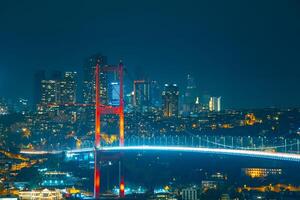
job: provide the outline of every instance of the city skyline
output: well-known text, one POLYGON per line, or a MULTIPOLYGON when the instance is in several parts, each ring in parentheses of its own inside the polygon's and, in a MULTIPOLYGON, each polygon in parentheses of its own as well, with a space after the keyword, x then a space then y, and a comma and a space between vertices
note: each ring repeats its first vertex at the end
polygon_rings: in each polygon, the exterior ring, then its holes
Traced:
POLYGON ((134 74, 145 74, 152 79, 157 79, 161 84, 168 83, 176 83, 184 89, 186 75, 190 73, 195 77, 199 93, 208 93, 215 96, 223 96, 225 108, 257 108, 274 106, 283 107, 298 107, 300 98, 297 92, 297 82, 299 82, 299 63, 297 56, 299 49, 299 26, 296 22, 299 16, 297 9, 299 5, 296 1, 278 2, 261 2, 257 1, 245 2, 219 2, 219 7, 212 9, 212 3, 189 2, 184 4, 173 2, 173 6, 169 7, 167 3, 130 2, 113 5, 111 3, 95 2, 96 6, 92 7, 85 3, 75 2, 70 6, 64 2, 57 8, 54 3, 48 2, 46 8, 37 2, 26 3, 2 2, 0 16, 2 26, 0 33, 0 91, 3 96, 14 98, 16 93, 25 98, 31 97, 33 84, 32 77, 36 69, 71 71, 76 71, 81 74, 85 59, 91 55, 99 52, 108 57, 108 63, 117 64, 121 58, 125 66, 134 74), (13 11, 23 13, 22 18, 10 15, 13 11), (21 88, 14 79, 25 80, 21 88), (34 8, 29 12, 20 12, 23 7, 27 9, 34 8), (57 11, 55 17, 51 18, 53 11, 57 11), (127 16, 121 20, 122 15, 127 16), (76 16, 70 15, 77 12, 76 16), (123 34, 116 33, 117 30, 123 34), (102 32, 103 27, 106 31, 102 32), (15 32, 20 34, 11 34, 15 32))
POLYGON ((295 0, 200 1, 196 0, 151 1, 55 0, 38 1, 2 0, 0 6, 0 200, 32 200, 36 199, 45 200, 114 200, 197 200, 300 199, 300 95, 299 91, 300 71, 300 22, 300 2, 295 0))

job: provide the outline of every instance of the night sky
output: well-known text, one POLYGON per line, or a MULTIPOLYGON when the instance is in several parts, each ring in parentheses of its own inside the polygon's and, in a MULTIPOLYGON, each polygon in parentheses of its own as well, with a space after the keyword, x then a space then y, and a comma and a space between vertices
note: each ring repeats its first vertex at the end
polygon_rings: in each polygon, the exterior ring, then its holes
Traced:
POLYGON ((135 74, 137 71, 163 83, 168 82, 179 83, 183 89, 186 74, 191 73, 195 77, 200 93, 208 93, 214 95, 223 96, 224 103, 227 108, 247 108, 277 106, 285 107, 300 106, 300 94, 299 90, 300 74, 300 1, 272 0, 243 1, 239 0, 225 1, 168 1, 156 0, 146 1, 142 0, 136 1, 123 0, 115 1, 73 1, 24 1, 0 0, 0 96, 14 98, 18 96, 31 98, 33 93, 33 74, 36 69, 54 69, 82 71, 82 66, 86 57, 98 52, 108 56, 109 63, 116 64, 121 58, 130 73, 135 74))

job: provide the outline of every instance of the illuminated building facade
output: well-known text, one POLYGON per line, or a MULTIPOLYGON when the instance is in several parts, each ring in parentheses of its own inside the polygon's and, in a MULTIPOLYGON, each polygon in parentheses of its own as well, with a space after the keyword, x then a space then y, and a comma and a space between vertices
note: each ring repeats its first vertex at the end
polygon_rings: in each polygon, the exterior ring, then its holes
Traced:
POLYGON ((59 96, 58 98, 59 90, 59 81, 55 80, 42 80, 41 83, 41 102, 39 102, 43 105, 49 104, 53 104, 58 103, 59 96))
POLYGON ((41 83, 41 98, 40 102, 42 105, 53 104, 74 103, 76 102, 77 76, 77 72, 65 72, 63 78, 59 78, 59 76, 58 75, 54 76, 58 79, 46 80, 42 80, 41 83))
POLYGON ((104 104, 108 104, 108 81, 107 74, 100 69, 106 65, 107 65, 107 59, 106 57, 101 55, 102 54, 96 54, 87 59, 85 64, 84 67, 83 97, 84 103, 95 103, 95 74, 96 64, 99 64, 100 68, 99 77, 101 81, 99 90, 101 98, 101 103, 104 104))
POLYGON ((40 185, 44 187, 53 188, 64 188, 67 186, 72 186, 78 181, 72 174, 64 172, 54 171, 45 171, 47 172, 43 173, 41 179, 42 179, 40 185))
POLYGON ((243 168, 242 170, 242 174, 246 176, 248 176, 252 178, 261 178, 269 176, 275 176, 282 175, 282 169, 276 168, 277 169, 271 168, 243 168))
POLYGON ((175 84, 170 84, 172 85, 166 84, 164 90, 162 94, 163 108, 163 114, 165 117, 169 117, 178 116, 178 111, 179 111, 178 107, 179 101, 179 89, 177 85, 175 84))
POLYGON ((59 82, 59 95, 58 93, 60 103, 75 103, 76 101, 77 80, 77 72, 65 72, 64 75, 63 79, 59 82))
POLYGON ((143 111, 147 110, 150 103, 150 84, 148 81, 142 80, 136 80, 135 79, 133 88, 134 86, 133 106, 139 111, 143 111))
POLYGON ((113 106, 115 106, 119 105, 120 93, 120 87, 118 82, 111 82, 109 85, 109 104, 113 106))
POLYGON ((200 196, 199 192, 197 188, 185 188, 187 189, 183 189, 182 192, 182 200, 197 200, 201 197, 200 196))
POLYGON ((183 112, 183 113, 188 114, 189 114, 195 110, 195 106, 197 95, 197 90, 195 82, 193 77, 189 74, 187 76, 187 83, 186 90, 184 95, 183 112))
POLYGON ((44 190, 39 190, 25 191, 21 191, 19 194, 19 198, 23 200, 39 200, 43 199, 54 200, 58 200, 63 199, 62 193, 58 190, 54 190, 42 189, 44 190))
POLYGON ((203 191, 206 191, 210 189, 217 189, 218 185, 218 182, 216 181, 208 180, 204 180, 201 182, 201 186, 203 191))
POLYGON ((212 112, 220 112, 221 110, 221 97, 210 97, 209 106, 209 110, 212 112))

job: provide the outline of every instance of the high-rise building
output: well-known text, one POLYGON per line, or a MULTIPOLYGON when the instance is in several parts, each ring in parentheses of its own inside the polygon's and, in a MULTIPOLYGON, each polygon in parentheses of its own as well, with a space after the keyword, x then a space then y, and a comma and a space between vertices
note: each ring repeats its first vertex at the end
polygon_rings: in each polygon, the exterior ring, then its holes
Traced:
MULTIPOLYGON (((40 102, 42 105, 51 104, 56 104, 75 103, 76 101, 77 77, 77 72, 65 72, 63 77, 60 76, 61 72, 55 71, 55 76, 57 79, 46 80, 42 80, 41 83, 41 97, 40 102)), ((50 77, 54 78, 54 75, 50 77)))
POLYGON ((109 104, 113 106, 118 106, 120 102, 120 87, 118 82, 111 82, 109 85, 109 104))
POLYGON ((195 104, 197 96, 197 90, 195 82, 193 77, 189 74, 187 76, 187 81, 186 90, 184 96, 183 109, 183 113, 188 114, 189 114, 195 110, 195 104))
POLYGON ((42 91, 41 82, 46 79, 46 74, 44 70, 39 70, 35 72, 34 77, 34 106, 35 106, 40 103, 42 91))
POLYGON ((59 101, 59 96, 58 98, 59 90, 59 81, 55 80, 42 80, 41 83, 41 99, 40 103, 43 105, 52 104, 58 103, 59 101))
POLYGON ((150 96, 151 106, 154 107, 161 107, 161 88, 158 82, 154 80, 152 80, 150 84, 150 96))
POLYGON ((75 103, 76 101, 77 80, 77 72, 65 72, 63 77, 61 81, 59 81, 59 95, 58 93, 60 103, 75 103))
POLYGON ((206 93, 204 94, 200 97, 200 101, 202 109, 202 111, 208 111, 209 109, 210 95, 206 93))
POLYGON ((175 84, 170 84, 172 85, 166 84, 165 85, 164 90, 162 94, 163 108, 163 113, 165 117, 166 117, 178 116, 178 112, 179 94, 179 89, 177 85, 175 84))
POLYGON ((220 112, 221 110, 221 97, 210 97, 209 106, 209 110, 213 112, 220 112))
POLYGON ((142 80, 135 80, 134 83, 134 87, 133 105, 136 109, 140 111, 144 111, 147 110, 150 104, 150 84, 148 81, 142 80))
POLYGON ((101 71, 101 67, 107 65, 107 59, 106 57, 101 55, 102 54, 96 54, 87 59, 87 60, 84 66, 83 95, 83 99, 84 103, 94 103, 95 101, 95 73, 96 65, 99 64, 100 68, 100 74, 99 72, 100 80, 100 86, 99 90, 100 94, 100 99, 102 104, 108 104, 108 88, 107 77, 107 73, 101 71))

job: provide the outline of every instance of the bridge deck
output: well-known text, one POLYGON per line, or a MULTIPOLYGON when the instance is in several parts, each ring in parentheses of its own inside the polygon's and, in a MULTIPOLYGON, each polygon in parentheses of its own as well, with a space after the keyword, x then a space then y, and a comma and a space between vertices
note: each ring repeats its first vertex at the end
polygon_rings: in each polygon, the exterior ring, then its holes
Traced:
MULTIPOLYGON (((211 148, 195 147, 173 146, 148 146, 144 145, 142 146, 120 146, 102 147, 97 149, 97 151, 116 152, 123 152, 146 151, 155 151, 157 152, 162 151, 185 152, 204 153, 226 155, 242 156, 251 157, 270 159, 290 161, 295 161, 300 162, 300 154, 284 153, 277 152, 259 151, 249 150, 233 149, 211 148)), ((22 150, 21 153, 24 154, 36 154, 36 155, 67 152, 65 153, 70 154, 77 154, 81 153, 94 152, 95 148, 84 148, 80 149, 61 151, 38 151, 22 150)))

